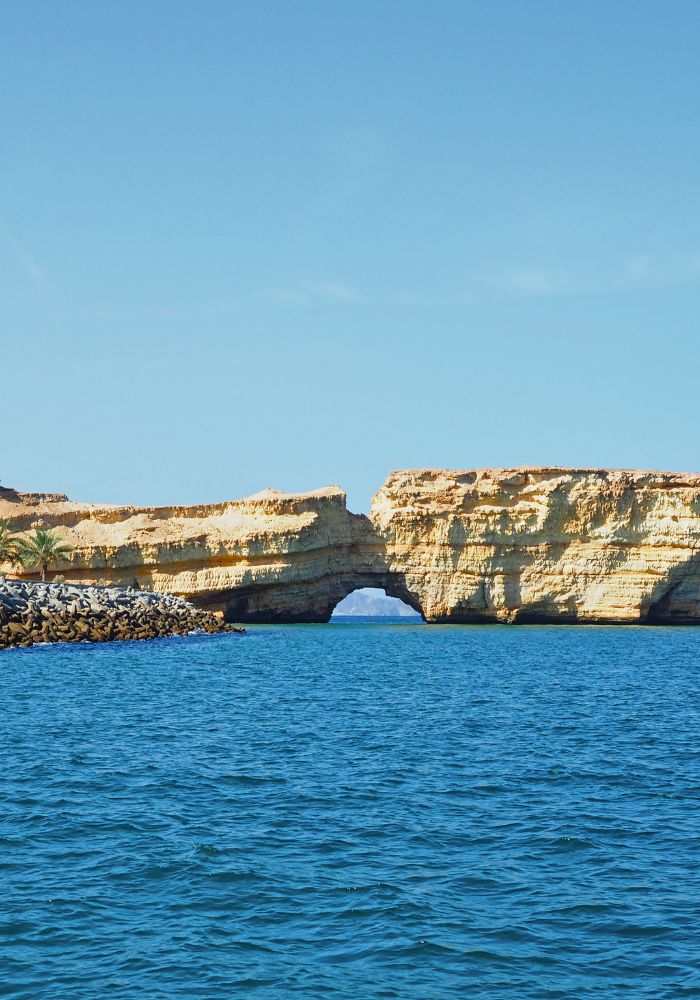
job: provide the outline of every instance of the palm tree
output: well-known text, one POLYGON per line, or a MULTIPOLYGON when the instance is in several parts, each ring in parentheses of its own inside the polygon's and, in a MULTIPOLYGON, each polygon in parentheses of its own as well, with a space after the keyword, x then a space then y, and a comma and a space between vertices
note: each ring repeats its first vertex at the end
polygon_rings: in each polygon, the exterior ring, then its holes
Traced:
POLYGON ((9 519, 0 519, 0 564, 8 562, 15 562, 17 558, 17 550, 16 545, 9 527, 10 522, 9 519))
POLYGON ((36 528, 33 535, 18 538, 14 544, 19 558, 25 567, 40 566, 42 582, 46 582, 46 577, 49 566, 70 554, 74 549, 70 546, 63 543, 60 536, 57 532, 48 529, 36 528))

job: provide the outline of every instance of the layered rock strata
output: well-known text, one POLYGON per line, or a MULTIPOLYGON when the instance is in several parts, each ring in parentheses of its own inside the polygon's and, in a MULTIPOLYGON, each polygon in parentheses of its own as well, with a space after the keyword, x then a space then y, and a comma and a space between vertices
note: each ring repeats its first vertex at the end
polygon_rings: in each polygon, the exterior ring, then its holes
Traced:
POLYGON ((351 514, 339 487, 288 495, 271 490, 243 500, 205 506, 156 508, 110 507, 72 503, 62 496, 28 495, 0 489, 0 518, 9 518, 14 531, 38 526, 58 528, 76 551, 60 572, 82 582, 137 583, 146 589, 182 595, 204 607, 222 611, 228 621, 326 621, 339 601, 358 587, 378 587, 403 600, 431 622, 529 622, 700 623, 700 475, 669 473, 529 467, 503 470, 412 470, 392 473, 374 498, 369 516, 351 514))
POLYGON ((98 642, 124 640, 141 640, 176 635, 188 635, 194 632, 217 632, 227 628, 223 622, 210 613, 197 608, 182 599, 168 595, 146 594, 112 588, 90 588, 61 585, 45 585, 21 581, 0 580, 0 649, 15 646, 29 646, 40 643, 71 642, 98 642))
POLYGON ((653 472, 535 468, 463 471, 421 470, 393 473, 373 500, 371 522, 384 545, 386 569, 430 622, 700 623, 700 476, 653 472))
POLYGON ((70 580, 91 584, 137 584, 144 590, 175 594, 194 600, 199 606, 226 613, 227 620, 298 622, 326 621, 337 602, 358 586, 371 586, 372 576, 366 565, 373 546, 379 545, 368 518, 347 512, 345 493, 337 486, 306 493, 286 494, 270 489, 243 500, 189 507, 144 507, 89 505, 72 502, 62 495, 24 494, 0 488, 0 518, 9 520, 11 530, 20 533, 39 526, 58 530, 75 551, 58 569, 70 580))

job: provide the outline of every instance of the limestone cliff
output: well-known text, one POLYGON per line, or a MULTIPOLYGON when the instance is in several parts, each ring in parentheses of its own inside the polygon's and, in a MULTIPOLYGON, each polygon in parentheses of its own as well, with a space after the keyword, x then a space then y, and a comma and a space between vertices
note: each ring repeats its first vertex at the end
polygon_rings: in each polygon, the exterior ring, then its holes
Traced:
POLYGON ((529 467, 520 469, 463 471, 415 470, 392 473, 375 497, 368 517, 348 513, 343 492, 338 486, 296 495, 269 490, 243 500, 196 507, 125 507, 78 504, 58 495, 22 494, 0 488, 0 519, 9 517, 13 530, 23 531, 38 526, 59 528, 76 551, 59 570, 69 579, 89 583, 131 583, 135 578, 142 587, 189 597, 198 604, 222 611, 229 621, 326 621, 339 600, 358 587, 381 587, 436 622, 700 622, 700 475, 529 467))
POLYGON ((465 471, 418 470, 393 473, 373 501, 371 519, 385 547, 387 571, 398 578, 429 621, 580 622, 700 622, 700 476, 652 472, 535 468, 465 471))
POLYGON ((144 507, 87 505, 71 502, 64 495, 26 494, 0 489, 0 519, 7 518, 13 531, 26 531, 38 526, 59 529, 76 552, 58 568, 68 579, 85 583, 136 583, 143 588, 192 598, 197 604, 226 612, 228 620, 325 621, 337 602, 354 588, 351 583, 361 571, 356 559, 362 537, 373 533, 368 519, 347 512, 344 492, 337 486, 306 493, 285 494, 271 489, 239 501, 191 507, 144 507))

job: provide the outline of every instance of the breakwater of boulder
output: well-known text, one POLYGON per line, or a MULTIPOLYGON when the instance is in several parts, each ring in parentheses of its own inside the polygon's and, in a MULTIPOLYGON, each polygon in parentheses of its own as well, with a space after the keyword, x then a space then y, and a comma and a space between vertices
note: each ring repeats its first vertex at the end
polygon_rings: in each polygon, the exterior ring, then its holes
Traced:
POLYGON ((197 608, 181 598, 130 589, 75 586, 63 584, 41 584, 25 581, 8 580, 0 577, 0 648, 59 642, 99 642, 125 640, 142 640, 175 635, 185 636, 195 632, 243 631, 225 623, 213 613, 197 608))

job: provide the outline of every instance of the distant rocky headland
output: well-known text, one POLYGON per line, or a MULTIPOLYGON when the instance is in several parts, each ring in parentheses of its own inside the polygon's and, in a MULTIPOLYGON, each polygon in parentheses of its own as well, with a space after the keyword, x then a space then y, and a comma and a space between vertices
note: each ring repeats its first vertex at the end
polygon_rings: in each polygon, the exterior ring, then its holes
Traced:
POLYGON ((637 471, 525 467, 460 471, 424 469, 393 472, 375 496, 368 516, 348 512, 344 493, 338 486, 290 495, 269 489, 250 498, 200 506, 170 507, 107 506, 70 502, 64 495, 28 494, 0 488, 0 515, 19 533, 38 527, 60 530, 73 551, 57 568, 69 581, 85 584, 138 585, 148 591, 178 595, 233 622, 326 622, 338 603, 357 588, 378 588, 408 604, 430 622, 619 623, 700 624, 700 475, 637 471))

